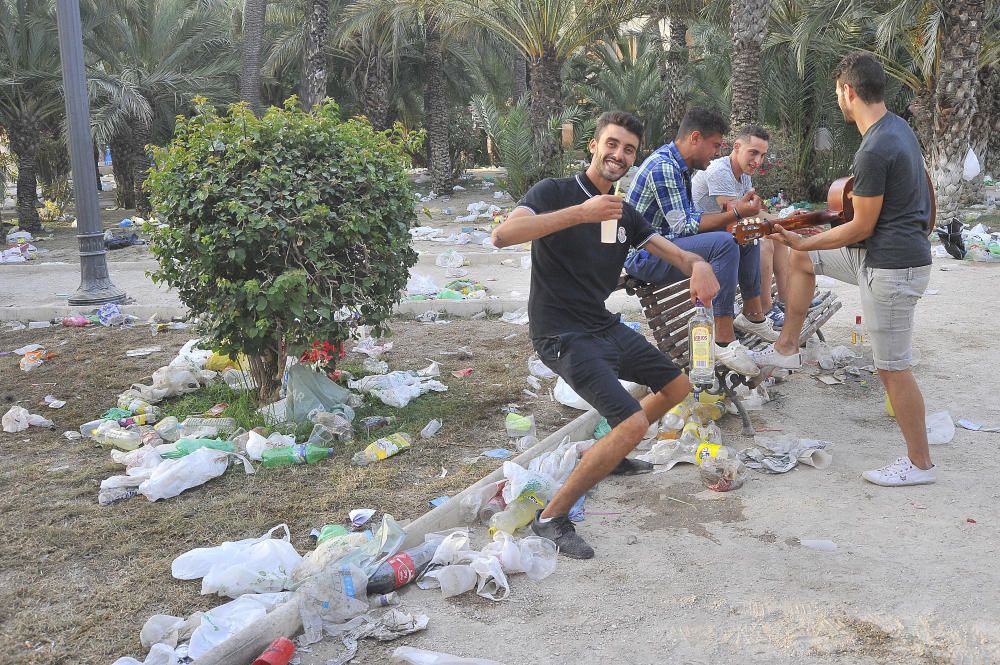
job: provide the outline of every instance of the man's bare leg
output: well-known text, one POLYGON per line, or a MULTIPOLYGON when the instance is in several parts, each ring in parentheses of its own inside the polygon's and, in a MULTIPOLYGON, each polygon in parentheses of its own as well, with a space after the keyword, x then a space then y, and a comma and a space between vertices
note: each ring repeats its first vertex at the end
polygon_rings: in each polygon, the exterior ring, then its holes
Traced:
POLYGON ((790 265, 790 250, 784 245, 769 240, 765 241, 772 246, 773 250, 772 263, 774 278, 777 284, 778 297, 782 302, 786 302, 790 265))
POLYGON ((725 345, 735 340, 736 336, 733 324, 734 316, 717 316, 715 318, 715 329, 716 343, 720 345, 725 345))
POLYGON ((784 355, 792 355, 799 352, 799 338, 815 288, 815 275, 811 259, 808 253, 797 251, 790 252, 788 281, 786 287, 786 301, 785 320, 778 341, 774 343, 775 350, 784 355))
POLYGON ((659 419, 671 408, 684 399, 691 389, 689 381, 685 375, 680 375, 658 392, 647 396, 641 402, 642 409, 619 424, 597 442, 582 458, 566 481, 542 512, 542 519, 566 515, 579 498, 607 476, 639 443, 652 422, 659 419))
POLYGON ((763 288, 761 294, 748 299, 744 297, 742 313, 751 321, 758 322, 763 321, 764 314, 770 307, 763 309, 763 288))
MULTIPOLYGON (((761 291, 760 296, 761 307, 765 313, 773 307, 773 302, 771 294, 772 290, 772 284, 775 277, 774 268, 774 264, 775 242, 765 238, 760 240, 761 291)), ((744 307, 744 312, 746 315, 746 310, 744 307)))
POLYGON ((879 369, 879 375, 885 387, 896 416, 897 422, 905 440, 909 458, 913 465, 926 470, 933 466, 929 452, 925 419, 925 407, 921 392, 911 370, 893 371, 879 369))

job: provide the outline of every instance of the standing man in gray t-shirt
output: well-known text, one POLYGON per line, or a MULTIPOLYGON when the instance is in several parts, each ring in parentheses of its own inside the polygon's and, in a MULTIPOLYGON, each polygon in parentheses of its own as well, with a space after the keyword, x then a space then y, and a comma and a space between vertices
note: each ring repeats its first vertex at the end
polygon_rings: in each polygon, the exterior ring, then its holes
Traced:
POLYGON ((796 368, 800 365, 798 338, 814 288, 816 273, 859 285, 862 309, 873 352, 874 362, 896 415, 909 454, 883 467, 862 473, 863 479, 883 487, 934 483, 936 473, 929 454, 923 397, 911 371, 914 310, 929 281, 931 262, 928 234, 931 227, 931 197, 919 143, 905 120, 887 110, 884 101, 885 73, 878 61, 868 54, 852 53, 843 60, 835 73, 837 99, 846 121, 856 125, 863 138, 854 161, 853 220, 806 239, 779 227, 770 237, 794 249, 791 258, 785 326, 777 342, 762 351, 751 353, 758 365, 796 368))
MULTIPOLYGON (((757 172, 763 163, 769 147, 770 135, 764 128, 750 124, 742 129, 737 136, 730 154, 712 161, 706 170, 696 173, 692 181, 693 198, 697 207, 707 212, 721 212, 734 202, 753 190, 751 175, 757 172)), ((788 261, 788 251, 785 246, 762 238, 759 243, 760 281, 760 306, 775 328, 780 328, 784 319, 784 313, 773 300, 771 294, 772 280, 777 279, 779 298, 785 299, 785 279, 788 261)), ((757 215, 768 220, 773 218, 762 211, 757 215)))

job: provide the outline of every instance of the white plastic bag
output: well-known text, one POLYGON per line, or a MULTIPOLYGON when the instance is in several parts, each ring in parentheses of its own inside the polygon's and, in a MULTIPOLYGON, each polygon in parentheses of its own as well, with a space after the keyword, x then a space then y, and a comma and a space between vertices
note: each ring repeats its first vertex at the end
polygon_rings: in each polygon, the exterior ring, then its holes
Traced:
POLYGON ((185 623, 184 618, 167 615, 157 614, 149 618, 143 626, 140 632, 140 642, 144 648, 150 648, 154 645, 162 643, 170 647, 176 647, 178 640, 178 632, 185 623))
MULTIPOLYGON (((581 397, 560 377, 559 377, 554 388, 553 393, 555 400, 564 405, 573 408, 584 411, 591 410, 592 406, 581 397)), ((638 384, 622 380, 620 382, 627 390, 631 391, 638 384)))
POLYGON ((479 658, 464 658, 445 653, 431 651, 405 646, 394 649, 391 663, 409 665, 503 665, 501 662, 479 658))
POLYGON ((977 177, 981 171, 980 162, 974 150, 970 147, 964 160, 963 165, 963 178, 968 181, 970 181, 977 177))
POLYGON ((290 534, 286 524, 280 524, 259 538, 225 543, 216 547, 194 549, 178 557, 172 564, 172 573, 176 579, 192 579, 203 577, 201 591, 202 595, 213 593, 234 598, 247 593, 264 593, 280 591, 291 587, 293 572, 302 559, 290 543, 290 534), (273 538, 274 532, 284 530, 283 538, 273 538))
POLYGON ((465 257, 455 249, 449 249, 438 256, 435 262, 437 266, 447 268, 457 268, 464 265, 465 257))
POLYGON ((150 477, 139 485, 139 491, 150 501, 173 497, 190 488, 199 486, 211 479, 222 475, 227 469, 229 462, 229 453, 207 448, 201 448, 181 458, 164 461, 154 469, 150 477))
POLYGON ((246 449, 247 455, 251 460, 258 461, 262 461, 262 454, 264 450, 283 447, 292 446, 296 443, 294 436, 288 435, 283 435, 277 432, 273 433, 266 438, 252 430, 248 434, 246 449))
POLYGON ((928 444, 933 445, 938 445, 950 443, 953 440, 955 432, 955 426, 951 418, 950 413, 946 411, 941 411, 926 417, 926 427, 928 440, 928 444))
POLYGON ((532 581, 538 581, 550 576, 555 569, 557 560, 557 546, 550 540, 536 536, 529 536, 516 541, 511 535, 499 530, 494 537, 494 541, 486 546, 483 550, 484 554, 495 556, 499 559, 505 573, 509 574, 518 573, 525 573, 532 581))
POLYGON ((291 592, 281 593, 249 594, 210 610, 203 615, 200 626, 193 632, 189 645, 188 656, 196 660, 214 647, 266 615, 271 610, 279 604, 291 598, 291 592))
POLYGON ((50 428, 54 426, 53 422, 38 415, 31 414, 23 407, 17 406, 13 406, 0 419, 4 432, 13 433, 22 431, 26 429, 30 426, 37 426, 50 428))
POLYGON ((406 291, 408 295, 434 295, 438 293, 440 289, 434 282, 432 277, 413 272, 409 277, 406 284, 406 291))

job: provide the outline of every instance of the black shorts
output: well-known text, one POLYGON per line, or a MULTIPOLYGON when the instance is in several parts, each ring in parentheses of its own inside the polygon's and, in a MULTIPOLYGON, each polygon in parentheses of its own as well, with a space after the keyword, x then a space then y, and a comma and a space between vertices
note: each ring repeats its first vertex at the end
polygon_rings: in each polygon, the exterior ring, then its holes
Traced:
POLYGON ((595 333, 568 332, 560 335, 533 339, 533 345, 543 362, 566 381, 573 390, 595 408, 614 427, 641 409, 639 402, 620 384, 619 379, 642 384, 657 392, 682 373, 679 367, 642 335, 619 322, 608 329, 595 333))

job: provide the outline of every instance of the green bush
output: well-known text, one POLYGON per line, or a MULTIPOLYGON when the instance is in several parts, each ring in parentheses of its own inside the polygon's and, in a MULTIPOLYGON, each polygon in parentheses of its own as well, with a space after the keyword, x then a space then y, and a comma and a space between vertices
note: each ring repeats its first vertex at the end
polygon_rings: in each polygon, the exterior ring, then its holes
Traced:
POLYGON ((298 354, 318 341, 345 341, 356 323, 370 325, 381 334, 417 257, 410 244, 409 228, 416 221, 405 155, 423 135, 404 135, 400 128, 377 133, 364 119, 341 120, 337 105, 328 101, 306 114, 294 98, 258 119, 243 105, 234 105, 221 117, 199 99, 196 116, 178 119, 172 143, 154 152, 156 165, 148 180, 155 212, 168 224, 152 230, 151 249, 160 263, 152 278, 176 289, 182 301, 205 322, 215 348, 234 356, 239 352, 247 354, 263 400, 271 396, 278 385, 285 353, 298 354), (359 316, 359 322, 335 314, 339 312, 359 316))

